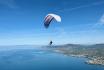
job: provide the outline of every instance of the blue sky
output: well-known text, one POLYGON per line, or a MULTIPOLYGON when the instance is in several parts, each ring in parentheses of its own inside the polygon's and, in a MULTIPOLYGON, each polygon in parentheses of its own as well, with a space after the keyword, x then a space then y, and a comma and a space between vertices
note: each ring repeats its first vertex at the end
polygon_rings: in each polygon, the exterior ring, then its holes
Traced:
POLYGON ((43 45, 47 45, 51 39, 52 41, 53 39, 54 44, 63 44, 70 43, 85 44, 104 43, 104 0, 0 0, 0 45, 17 45, 30 44, 43 45), (48 13, 53 13, 61 16, 62 20, 62 22, 61 23, 53 22, 49 28, 47 29, 45 29, 43 24, 44 18, 48 13))

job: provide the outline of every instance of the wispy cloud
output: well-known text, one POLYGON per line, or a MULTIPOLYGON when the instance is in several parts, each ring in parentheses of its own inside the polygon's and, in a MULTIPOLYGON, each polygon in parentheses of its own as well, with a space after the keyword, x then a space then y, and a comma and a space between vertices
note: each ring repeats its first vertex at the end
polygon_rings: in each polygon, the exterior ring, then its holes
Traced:
POLYGON ((60 9, 57 11, 61 12, 66 11, 71 11, 79 9, 84 8, 95 6, 104 4, 104 1, 100 2, 95 2, 90 4, 77 6, 78 7, 68 8, 60 9))
POLYGON ((17 8, 15 1, 16 0, 0 0, 0 5, 6 6, 10 8, 17 8))
POLYGON ((99 22, 100 24, 104 24, 104 14, 103 14, 100 19, 99 22))

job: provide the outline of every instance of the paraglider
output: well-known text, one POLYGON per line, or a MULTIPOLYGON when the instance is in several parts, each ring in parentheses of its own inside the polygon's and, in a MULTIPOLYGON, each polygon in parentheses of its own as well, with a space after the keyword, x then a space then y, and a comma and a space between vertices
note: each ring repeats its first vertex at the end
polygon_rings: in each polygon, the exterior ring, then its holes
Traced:
POLYGON ((46 15, 44 22, 45 29, 46 28, 48 28, 51 22, 51 21, 56 20, 57 22, 61 22, 61 17, 59 15, 53 14, 50 14, 46 15))
POLYGON ((51 40, 49 44, 51 46, 53 42, 51 40))
MULTIPOLYGON (((61 22, 61 17, 59 15, 53 14, 49 14, 45 16, 44 23, 44 27, 47 28, 48 28, 52 21, 54 21, 54 20, 58 22, 61 22)), ((53 43, 52 39, 49 43, 49 45, 50 47, 53 43)))

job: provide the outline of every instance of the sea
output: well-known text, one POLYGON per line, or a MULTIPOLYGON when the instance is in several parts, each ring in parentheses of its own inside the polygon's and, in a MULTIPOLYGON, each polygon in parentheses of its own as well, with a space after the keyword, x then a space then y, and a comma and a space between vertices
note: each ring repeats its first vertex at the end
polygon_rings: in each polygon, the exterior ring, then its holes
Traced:
POLYGON ((75 57, 69 56, 59 53, 55 52, 48 48, 44 48, 45 46, 44 47, 38 46, 21 45, 16 45, 18 46, 1 46, 0 49, 0 70, 104 70, 104 66, 98 65, 93 65, 87 64, 84 62, 88 59, 86 58, 81 57, 79 58, 80 57, 75 57))

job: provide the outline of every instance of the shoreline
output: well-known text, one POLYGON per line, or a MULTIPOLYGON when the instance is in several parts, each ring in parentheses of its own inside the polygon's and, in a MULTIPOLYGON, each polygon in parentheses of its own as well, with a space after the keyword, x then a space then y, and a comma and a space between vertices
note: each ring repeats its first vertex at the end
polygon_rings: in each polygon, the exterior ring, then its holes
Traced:
POLYGON ((93 59, 92 61, 92 59, 85 62, 88 64, 96 65, 100 65, 104 66, 104 60, 100 60, 94 59, 96 60, 93 59))
MULTIPOLYGON (((86 64, 95 65, 100 65, 104 66, 104 60, 102 59, 100 59, 100 57, 95 58, 86 56, 87 55, 78 55, 70 54, 71 53, 67 54, 68 56, 81 58, 84 57, 82 58, 87 58, 87 61, 85 61, 86 64), (99 59, 98 60, 98 58, 99 58, 99 59)), ((65 54, 66 55, 63 51, 57 50, 53 50, 57 53, 65 54)))
POLYGON ((77 57, 81 58, 84 57, 82 58, 87 58, 87 61, 84 62, 87 64, 96 65, 100 65, 104 66, 104 60, 93 58, 89 59, 89 57, 87 57, 84 55, 69 55, 73 57, 77 57))

